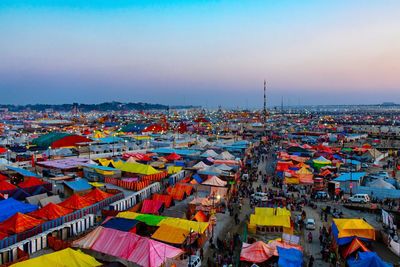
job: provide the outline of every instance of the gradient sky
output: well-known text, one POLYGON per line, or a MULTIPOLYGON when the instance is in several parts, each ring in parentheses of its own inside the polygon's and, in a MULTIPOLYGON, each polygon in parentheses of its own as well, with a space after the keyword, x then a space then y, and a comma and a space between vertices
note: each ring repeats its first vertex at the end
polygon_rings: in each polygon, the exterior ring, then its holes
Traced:
POLYGON ((262 106, 263 78, 268 80, 268 105, 279 105, 283 96, 285 105, 310 104, 341 104, 378 103, 386 101, 400 102, 400 1, 375 0, 287 1, 283 0, 174 1, 140 1, 104 0, 90 1, 0 0, 0 103, 24 104, 29 103, 95 103, 113 100, 127 102, 147 102, 167 104, 196 104, 208 107, 253 107, 262 106))

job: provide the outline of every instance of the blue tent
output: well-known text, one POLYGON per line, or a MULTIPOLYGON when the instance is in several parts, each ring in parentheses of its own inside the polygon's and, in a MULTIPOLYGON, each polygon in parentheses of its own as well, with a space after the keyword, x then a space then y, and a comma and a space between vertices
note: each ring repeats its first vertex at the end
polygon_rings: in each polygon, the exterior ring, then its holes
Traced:
POLYGON ((192 177, 197 183, 201 184, 203 181, 201 178, 198 174, 194 174, 192 177))
POLYGON ((303 256, 302 252, 296 249, 292 248, 288 249, 284 248, 278 247, 277 246, 279 258, 278 263, 279 266, 290 267, 301 267, 303 264, 303 256))
POLYGON ((365 266, 372 267, 392 267, 393 265, 389 263, 385 262, 374 252, 359 252, 358 255, 358 259, 352 258, 347 261, 349 267, 367 267, 365 266))
POLYGON ((0 222, 4 221, 18 212, 23 213, 28 213, 34 211, 38 209, 38 206, 30 204, 28 204, 18 201, 13 198, 8 198, 8 199, 0 201, 0 222))
POLYGON ((41 194, 46 193, 48 194, 50 192, 42 186, 38 186, 34 191, 32 194, 32 196, 41 194))
POLYGON ((24 190, 20 188, 19 188, 12 194, 12 198, 16 199, 17 200, 25 200, 26 198, 32 196, 24 190))
POLYGON ((107 221, 103 224, 101 226, 114 229, 121 231, 125 231, 127 232, 134 228, 139 221, 137 220, 128 219, 124 218, 111 218, 111 219, 107 221))

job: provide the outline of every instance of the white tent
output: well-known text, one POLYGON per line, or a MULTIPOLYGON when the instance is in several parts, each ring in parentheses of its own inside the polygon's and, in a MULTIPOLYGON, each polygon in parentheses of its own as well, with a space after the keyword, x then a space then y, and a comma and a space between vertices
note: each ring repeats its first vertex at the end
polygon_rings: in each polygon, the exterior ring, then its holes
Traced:
POLYGON ((227 182, 222 180, 216 176, 213 176, 211 177, 202 183, 204 185, 216 186, 220 186, 222 187, 226 186, 227 182))
POLYGON ((234 156, 227 151, 222 152, 220 155, 218 155, 217 159, 224 160, 234 160, 235 158, 234 156))
POLYGON ((218 154, 213 150, 208 150, 206 151, 202 154, 200 155, 203 157, 209 158, 208 157, 214 158, 218 156, 218 154))
POLYGON ((232 170, 232 167, 228 166, 225 164, 220 164, 222 165, 217 165, 219 166, 215 167, 223 171, 228 171, 232 170))
POLYGON ((201 161, 199 162, 192 167, 195 169, 203 169, 208 167, 208 165, 201 161))
POLYGON ((393 189, 396 189, 393 185, 387 182, 382 179, 377 179, 369 183, 370 188, 371 187, 378 188, 393 189))

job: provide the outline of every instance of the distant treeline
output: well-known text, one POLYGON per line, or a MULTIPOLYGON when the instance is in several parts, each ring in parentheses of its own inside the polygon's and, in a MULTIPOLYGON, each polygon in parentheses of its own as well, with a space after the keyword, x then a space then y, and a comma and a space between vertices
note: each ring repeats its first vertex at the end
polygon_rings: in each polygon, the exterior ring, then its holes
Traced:
POLYGON ((142 103, 132 103, 110 102, 95 104, 82 104, 78 103, 66 104, 39 104, 17 105, 0 105, 0 108, 6 108, 10 111, 24 111, 28 110, 37 111, 44 111, 48 110, 59 111, 71 111, 76 107, 80 112, 97 111, 108 111, 141 110, 161 110, 176 109, 180 109, 199 108, 199 106, 169 106, 160 104, 142 103))

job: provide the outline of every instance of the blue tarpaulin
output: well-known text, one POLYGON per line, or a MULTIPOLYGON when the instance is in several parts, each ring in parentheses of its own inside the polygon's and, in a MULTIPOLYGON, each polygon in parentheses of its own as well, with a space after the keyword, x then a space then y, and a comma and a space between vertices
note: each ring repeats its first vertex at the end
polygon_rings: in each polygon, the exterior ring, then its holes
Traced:
POLYGON ((366 174, 366 172, 355 172, 351 173, 343 173, 337 178, 333 180, 339 182, 354 181, 360 181, 366 174))
POLYGON ((7 166, 7 169, 14 171, 24 176, 36 177, 40 177, 38 175, 32 172, 25 169, 20 168, 11 166, 7 166))
POLYGON ((358 259, 352 258, 347 261, 349 267, 392 267, 393 265, 389 263, 385 262, 374 252, 359 252, 358 254, 358 259))
POLYGON ((25 200, 26 198, 32 196, 24 190, 20 188, 19 188, 12 194, 12 198, 16 199, 17 200, 25 200))
POLYGON ((66 185, 74 191, 84 191, 89 190, 93 187, 88 183, 88 181, 84 179, 79 179, 79 180, 68 182, 64 182, 66 185))
POLYGON ((277 246, 279 258, 278 264, 279 266, 288 267, 301 267, 303 264, 303 256, 302 252, 296 249, 292 248, 288 249, 284 248, 278 247, 277 246))
POLYGON ((23 213, 28 213, 34 211, 38 209, 38 206, 30 204, 27 204, 16 200, 12 198, 8 198, 8 199, 0 201, 0 222, 4 221, 18 212, 23 213))
POLYGON ((128 219, 124 218, 112 218, 103 224, 102 225, 103 227, 110 228, 122 231, 126 231, 127 232, 134 228, 139 221, 137 220, 128 219))
POLYGON ((199 175, 195 174, 191 177, 198 183, 201 184, 203 181, 199 175))

